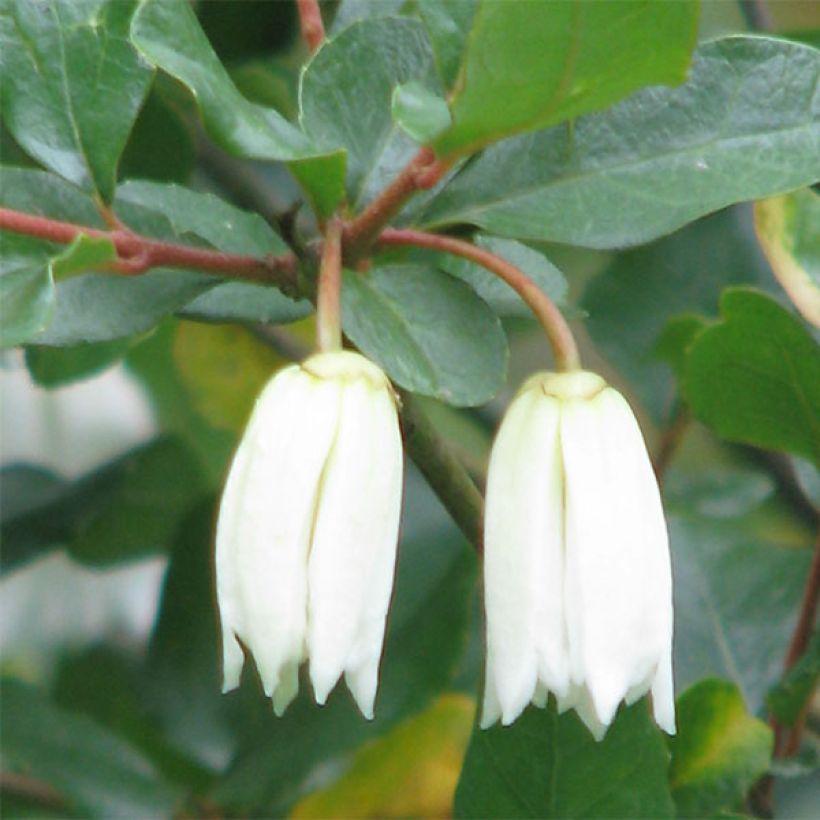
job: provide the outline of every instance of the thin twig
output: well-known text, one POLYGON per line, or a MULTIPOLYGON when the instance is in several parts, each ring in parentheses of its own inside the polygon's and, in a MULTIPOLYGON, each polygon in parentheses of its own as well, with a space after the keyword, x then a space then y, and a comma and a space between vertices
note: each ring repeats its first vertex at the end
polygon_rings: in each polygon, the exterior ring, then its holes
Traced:
POLYGON ((34 802, 44 807, 59 811, 66 811, 67 803, 64 797, 49 784, 28 776, 3 770, 0 774, 0 791, 27 800, 34 802))
POLYGON ((554 303, 535 282, 516 266, 489 251, 466 241, 447 236, 408 229, 385 229, 378 238, 381 245, 406 245, 424 247, 463 257, 480 265, 498 276, 517 292, 532 311, 541 324, 550 342, 555 356, 556 368, 567 371, 580 368, 580 358, 577 345, 566 321, 554 303))
POLYGON ((310 52, 315 52, 322 44, 325 38, 325 31, 318 0, 297 0, 297 6, 302 36, 310 52))
POLYGON ((275 284, 285 292, 295 296, 296 291, 297 261, 291 253, 278 256, 255 257, 168 243, 139 235, 127 229, 103 230, 61 221, 0 207, 0 229, 27 235, 62 244, 69 244, 81 235, 110 240, 117 251, 118 259, 105 268, 114 272, 126 275, 136 275, 155 267, 192 268, 229 277, 275 284))

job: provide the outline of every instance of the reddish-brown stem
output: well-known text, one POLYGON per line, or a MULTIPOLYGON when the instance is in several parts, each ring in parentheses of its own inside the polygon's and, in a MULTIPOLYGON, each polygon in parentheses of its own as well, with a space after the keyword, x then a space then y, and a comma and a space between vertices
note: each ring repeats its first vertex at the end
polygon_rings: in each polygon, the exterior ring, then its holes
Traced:
POLYGON ((317 342, 320 351, 333 351, 341 349, 341 246, 342 224, 337 218, 329 220, 326 228, 318 279, 317 302, 317 342))
POLYGON ((154 267, 188 268, 206 271, 226 277, 234 277, 253 281, 274 283, 290 293, 295 293, 297 262, 293 255, 258 257, 225 253, 215 250, 196 248, 159 241, 136 234, 123 227, 112 230, 103 230, 6 209, 0 207, 0 229, 32 236, 62 244, 68 244, 81 235, 97 238, 110 239, 120 257, 107 269, 126 275, 140 274, 154 267))
POLYGON ((325 32, 318 0, 297 0, 297 6, 300 23, 301 34, 310 52, 314 52, 320 47, 324 40, 325 32))
POLYGON ((552 300, 519 268, 498 256, 469 242, 447 236, 408 229, 385 229, 378 238, 381 245, 406 245, 424 247, 463 257, 480 265, 499 277, 518 293, 540 322, 552 346, 558 370, 569 371, 580 368, 580 357, 575 340, 566 321, 552 300))
MULTIPOLYGON (((784 672, 788 672, 802 656, 811 637, 817 615, 818 605, 820 601, 820 534, 817 539, 799 611, 798 618, 787 653, 784 665, 784 672)), ((775 725, 775 755, 779 757, 788 757, 796 753, 799 748, 800 740, 805 719, 805 712, 797 721, 788 734, 783 726, 775 725)))
POLYGON ((345 228, 344 245, 345 258, 351 263, 357 262, 377 240, 381 231, 398 212, 410 196, 417 191, 433 187, 445 172, 448 166, 436 160, 433 150, 427 147, 421 149, 392 183, 354 220, 345 228))

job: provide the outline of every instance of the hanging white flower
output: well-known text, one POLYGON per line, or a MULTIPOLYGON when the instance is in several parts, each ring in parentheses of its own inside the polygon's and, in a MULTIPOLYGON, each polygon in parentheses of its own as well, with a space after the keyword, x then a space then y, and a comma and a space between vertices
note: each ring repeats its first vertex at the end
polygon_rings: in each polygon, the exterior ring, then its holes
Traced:
POLYGON ((593 372, 578 371, 567 373, 538 373, 527 381, 510 406, 494 444, 490 460, 485 515, 485 597, 488 647, 482 727, 515 721, 529 702, 544 706, 549 692, 555 695, 560 712, 573 707, 596 738, 602 739, 622 700, 631 703, 651 691, 656 723, 671 735, 675 730, 671 657, 673 621, 671 572, 667 532, 658 487, 638 424, 625 399, 593 372))
POLYGON ((322 705, 342 674, 362 713, 372 719, 387 611, 392 590, 401 501, 403 456, 394 395, 384 372, 364 357, 348 350, 317 354, 276 374, 261 394, 232 465, 221 504, 216 537, 217 590, 223 632, 224 692, 238 686, 244 656, 237 637, 253 655, 265 690, 279 716, 298 693, 298 668, 307 658, 316 701, 322 705))

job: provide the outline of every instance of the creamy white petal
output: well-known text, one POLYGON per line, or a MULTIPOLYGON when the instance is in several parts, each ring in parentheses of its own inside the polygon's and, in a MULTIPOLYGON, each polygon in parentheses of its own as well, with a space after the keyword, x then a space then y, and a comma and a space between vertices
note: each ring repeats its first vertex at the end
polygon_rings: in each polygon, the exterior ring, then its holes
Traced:
POLYGON ((562 417, 561 435, 566 479, 567 621, 574 682, 586 685, 597 720, 608 726, 620 702, 631 688, 649 677, 671 641, 671 579, 666 531, 659 495, 640 431, 629 407, 620 395, 608 387, 592 399, 567 402, 562 417))
POLYGON ((292 671, 283 682, 282 672, 303 660, 306 630, 307 583, 306 570, 309 540, 313 521, 319 477, 325 465, 338 422, 340 386, 336 382, 319 380, 298 368, 290 368, 274 377, 258 400, 245 440, 249 448, 241 512, 233 526, 234 570, 238 583, 241 617, 236 633, 246 643, 256 662, 266 694, 273 697, 279 710, 295 693, 292 671), (278 691, 281 682, 285 691, 278 691))
POLYGON ((495 667, 495 660, 491 652, 487 650, 485 665, 485 675, 483 699, 480 721, 480 728, 485 729, 490 727, 500 719, 502 714, 495 683, 495 677, 492 671, 495 667))
MULTIPOLYGON (((559 405, 536 386, 527 386, 511 404, 494 443, 489 466, 485 512, 484 569, 488 651, 487 684, 493 683, 504 725, 513 722, 533 698, 539 677, 548 688, 561 692, 568 685, 568 665, 564 637, 562 580, 563 568, 561 518, 561 474, 558 434, 559 405)), ((489 715, 485 714, 481 724, 486 725, 489 715)))
POLYGON ((673 736, 676 732, 675 704, 671 652, 671 646, 660 660, 651 689, 654 719, 657 725, 667 733, 673 736))
POLYGON ((308 567, 309 589, 308 640, 311 678, 318 703, 323 703, 343 672, 347 671, 350 688, 364 716, 372 717, 386 615, 390 600, 395 562, 402 489, 402 448, 395 407, 385 382, 377 386, 368 378, 353 378, 344 384, 338 433, 323 477, 308 567))

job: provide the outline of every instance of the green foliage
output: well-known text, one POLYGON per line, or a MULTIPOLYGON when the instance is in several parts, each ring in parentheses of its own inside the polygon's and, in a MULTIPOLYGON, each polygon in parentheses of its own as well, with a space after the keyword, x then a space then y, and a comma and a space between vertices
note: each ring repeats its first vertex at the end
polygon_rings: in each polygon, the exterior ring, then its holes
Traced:
POLYGON ((642 700, 630 707, 622 709, 602 742, 597 744, 573 710, 558 716, 554 703, 544 710, 530 708, 510 727, 497 726, 486 730, 475 728, 467 753, 455 800, 455 818, 484 818, 609 818, 613 817, 652 818, 673 817, 673 808, 666 776, 668 756, 661 734, 651 720, 646 702, 642 700))
POLYGON ((670 741, 672 756, 670 771, 670 783, 678 817, 704 817, 731 810, 742 803, 743 795, 768 768, 771 758, 773 735, 767 724, 747 714, 740 691, 731 684, 715 679, 708 679, 687 690, 678 700, 678 719, 682 729, 670 741))
POLYGON ((782 681, 769 692, 766 701, 767 706, 773 715, 786 726, 793 726, 815 690, 820 676, 820 631, 815 630, 804 653, 793 667, 788 670, 782 681))
POLYGON ((772 299, 753 290, 737 288, 726 291, 721 299, 722 321, 699 335, 692 345, 687 358, 686 395, 695 415, 725 438, 771 449, 781 449, 812 459, 820 465, 820 347, 807 330, 796 318, 772 299))
MULTIPOLYGON (((467 221, 495 234, 518 238, 571 243, 594 248, 620 247, 646 242, 731 203, 767 196, 814 182, 818 175, 815 150, 819 113, 812 106, 820 53, 811 47, 760 37, 730 37, 702 45, 696 52, 687 83, 675 88, 654 88, 641 91, 611 109, 576 122, 505 141, 489 149, 442 190, 419 221, 429 229, 467 221), (758 104, 761 97, 771 101, 765 107, 758 104), (772 98, 774 86, 783 92, 772 98)), ((520 4, 497 4, 504 7, 526 8, 520 4)), ((595 4, 588 8, 609 8, 611 4, 595 4)))

